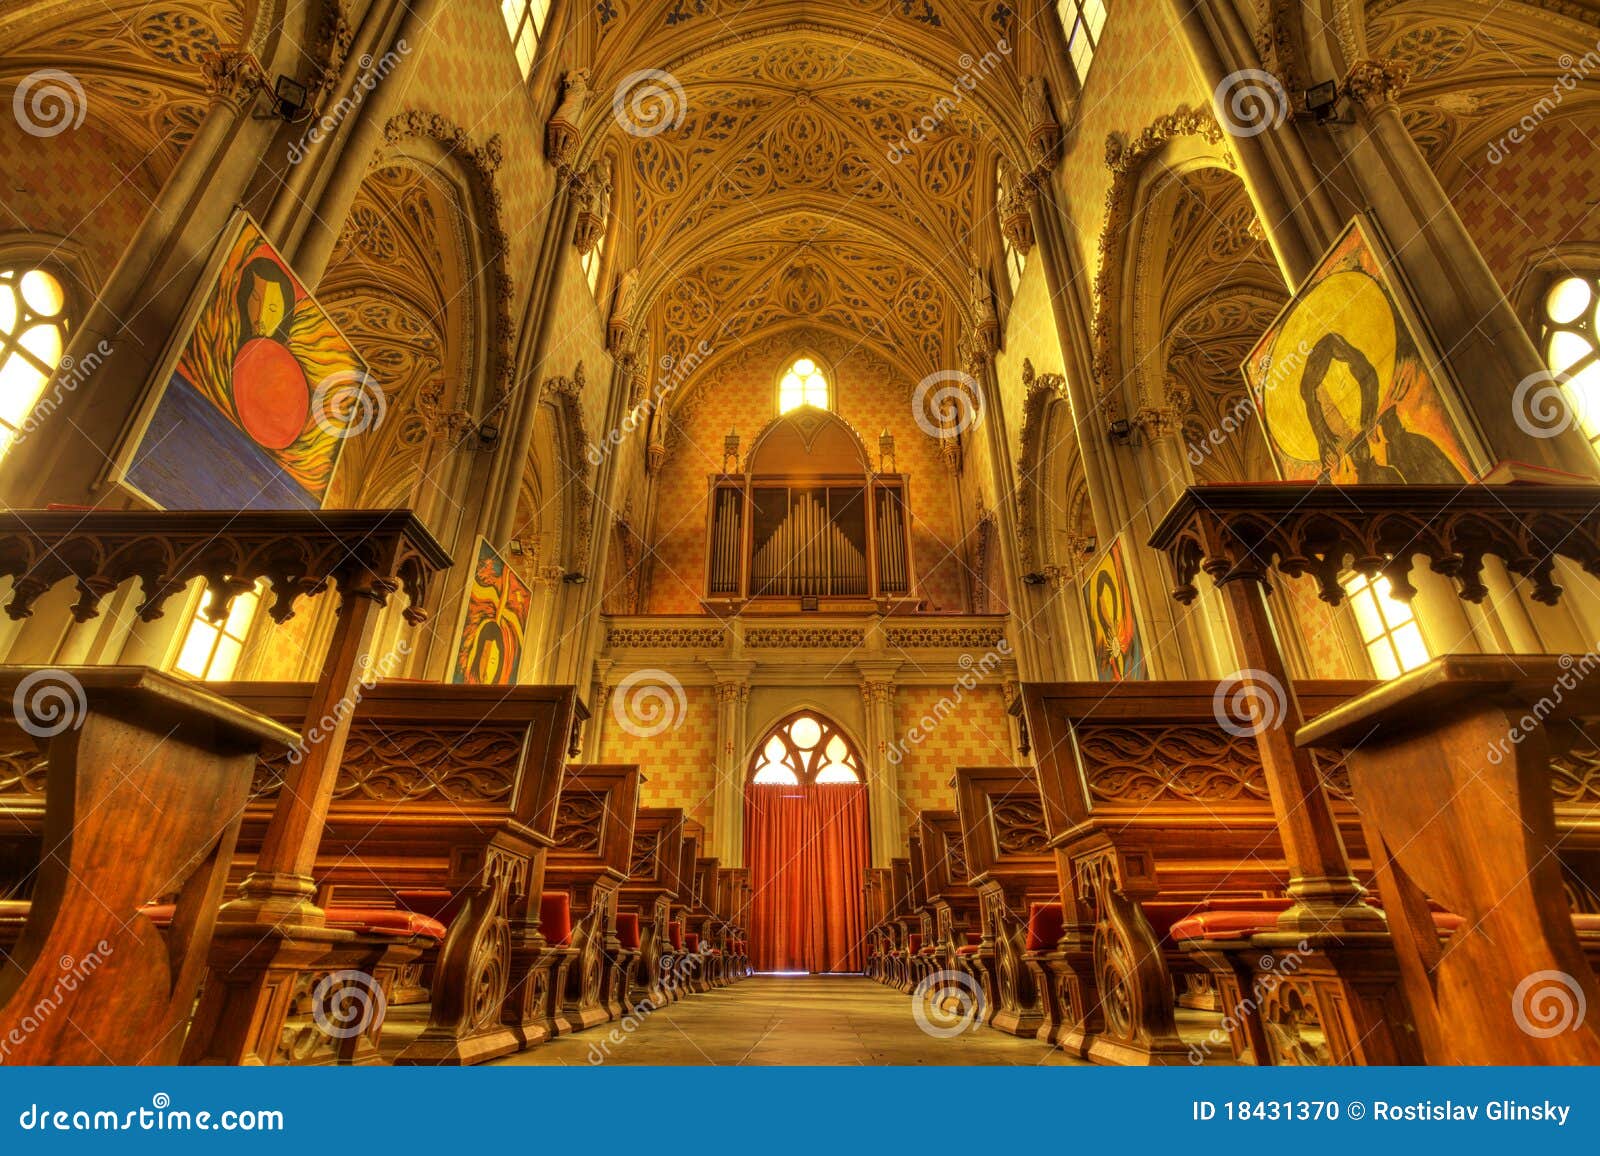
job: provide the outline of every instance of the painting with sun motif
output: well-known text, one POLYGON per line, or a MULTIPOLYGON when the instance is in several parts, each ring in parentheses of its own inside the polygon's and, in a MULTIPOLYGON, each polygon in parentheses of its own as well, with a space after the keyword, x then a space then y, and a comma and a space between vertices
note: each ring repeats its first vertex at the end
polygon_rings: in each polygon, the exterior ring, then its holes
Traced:
POLYGON ((1429 350, 1390 269, 1394 264, 1358 218, 1352 221, 1248 356, 1242 370, 1279 474, 1284 480, 1327 481, 1339 484, 1418 484, 1458 482, 1474 475, 1473 463, 1448 395, 1440 387, 1443 365, 1429 350))
POLYGON ((487 540, 480 539, 476 563, 468 588, 451 682, 458 684, 481 685, 516 685, 524 652, 532 591, 487 540))
POLYGON ((241 210, 226 231, 171 350, 145 417, 119 464, 117 480, 157 507, 168 509, 316 509, 325 503, 343 441, 372 425, 374 390, 362 359, 249 216, 241 210))
POLYGON ((1134 605, 1132 592, 1124 564, 1121 540, 1116 540, 1087 578, 1083 589, 1090 624, 1097 680, 1102 681, 1119 681, 1146 678, 1145 653, 1134 605))

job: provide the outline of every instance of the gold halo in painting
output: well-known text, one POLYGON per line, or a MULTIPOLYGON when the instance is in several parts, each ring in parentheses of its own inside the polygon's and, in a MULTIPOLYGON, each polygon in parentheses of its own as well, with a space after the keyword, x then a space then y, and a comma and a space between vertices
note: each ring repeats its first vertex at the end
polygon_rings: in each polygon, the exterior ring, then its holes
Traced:
MULTIPOLYGON (((1301 396, 1301 384, 1309 355, 1319 339, 1329 332, 1338 333, 1369 358, 1379 381, 1378 409, 1392 389, 1397 349, 1396 321, 1391 303, 1378 282, 1362 271, 1347 271, 1331 275, 1313 288, 1291 311, 1272 346, 1270 366, 1263 381, 1256 383, 1267 425, 1282 454, 1303 462, 1319 462, 1322 457, 1301 396)), ((1349 374, 1333 372, 1325 380, 1322 387, 1326 403, 1338 409, 1348 429, 1361 428, 1361 402, 1359 385, 1349 374)))

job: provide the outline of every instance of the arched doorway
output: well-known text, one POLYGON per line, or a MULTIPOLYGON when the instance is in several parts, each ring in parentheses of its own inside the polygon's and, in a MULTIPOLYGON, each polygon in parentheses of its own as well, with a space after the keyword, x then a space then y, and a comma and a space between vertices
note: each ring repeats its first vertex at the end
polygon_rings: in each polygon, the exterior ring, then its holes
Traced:
POLYGON ((862 888, 869 848, 866 792, 862 780, 862 762, 851 740, 823 715, 807 709, 781 719, 758 744, 746 777, 745 846, 753 890, 749 934, 752 963, 758 972, 854 972, 864 968, 865 915, 862 888))

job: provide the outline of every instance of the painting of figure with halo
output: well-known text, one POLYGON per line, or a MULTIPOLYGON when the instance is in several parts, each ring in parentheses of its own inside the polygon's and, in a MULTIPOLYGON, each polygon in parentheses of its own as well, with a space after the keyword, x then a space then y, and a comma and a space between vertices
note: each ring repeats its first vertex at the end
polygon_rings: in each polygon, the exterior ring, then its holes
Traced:
POLYGON ((1120 543, 1117 539, 1089 575, 1084 587, 1084 596, 1091 629, 1096 675, 1099 681, 1117 681, 1146 678, 1145 653, 1120 543))
POLYGON ((1257 344, 1242 368, 1281 478, 1349 484, 1419 484, 1460 482, 1473 475, 1471 458, 1435 376, 1438 359, 1424 356, 1422 343, 1398 305, 1394 287, 1365 228, 1358 219, 1352 223, 1257 344))

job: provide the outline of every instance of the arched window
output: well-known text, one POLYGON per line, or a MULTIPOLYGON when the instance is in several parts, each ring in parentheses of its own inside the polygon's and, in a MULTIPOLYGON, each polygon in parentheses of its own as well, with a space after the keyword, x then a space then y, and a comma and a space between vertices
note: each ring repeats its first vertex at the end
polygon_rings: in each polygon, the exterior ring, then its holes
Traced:
POLYGON ((1067 40, 1068 53, 1074 74, 1080 86, 1084 83, 1100 42, 1107 15, 1106 0, 1057 0, 1056 9, 1067 40))
POLYGON ((548 18, 552 0, 501 0, 502 14, 508 34, 513 44, 518 65, 524 80, 530 76, 537 55, 538 45, 548 18))
POLYGON ((750 779, 752 783, 765 785, 852 784, 861 782, 861 764, 853 746, 848 739, 824 718, 810 712, 800 712, 785 719, 775 726, 756 754, 750 779))
POLYGON ((60 279, 43 268, 25 267, 0 268, 0 458, 8 451, 39 402, 44 389, 60 363, 68 330, 66 293, 60 279))
POLYGON ((1343 585, 1353 612, 1362 643, 1378 677, 1387 680, 1426 664, 1432 656, 1410 605, 1394 596, 1389 579, 1380 575, 1372 578, 1356 573, 1343 580, 1343 585))
POLYGON ((801 356, 795 360, 780 380, 778 391, 778 414, 783 415, 804 405, 823 410, 831 410, 831 393, 829 381, 816 361, 808 356, 801 356))
POLYGON ((234 676, 244 652, 244 647, 260 607, 264 581, 260 581, 254 588, 236 595, 225 619, 214 623, 207 612, 212 598, 206 591, 201 592, 172 662, 173 669, 197 679, 208 681, 226 681, 234 676))
POLYGON ((1546 293, 1541 309, 1541 341, 1545 358, 1552 371, 1560 376, 1578 426, 1595 451, 1600 454, 1600 276, 1562 276, 1546 293))

